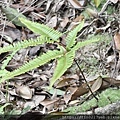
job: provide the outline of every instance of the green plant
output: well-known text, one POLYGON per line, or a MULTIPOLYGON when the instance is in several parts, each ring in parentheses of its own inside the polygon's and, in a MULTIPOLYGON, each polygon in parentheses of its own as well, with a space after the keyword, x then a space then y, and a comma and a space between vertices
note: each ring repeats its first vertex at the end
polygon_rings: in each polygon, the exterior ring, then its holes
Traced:
POLYGON ((62 45, 60 45, 60 41, 59 38, 64 34, 62 33, 57 31, 45 25, 33 22, 28 20, 24 18, 20 18, 20 21, 28 28, 35 33, 36 33, 42 36, 35 39, 26 40, 21 42, 15 43, 12 45, 7 46, 2 48, 1 46, 0 50, 0 54, 6 52, 17 50, 17 51, 23 48, 26 48, 30 46, 34 46, 47 43, 55 43, 58 45, 58 49, 56 50, 49 50, 48 52, 44 53, 36 58, 30 61, 19 68, 11 72, 8 71, 4 69, 3 72, 5 71, 5 74, 2 74, 1 77, 0 82, 2 82, 6 80, 8 80, 14 77, 22 74, 26 72, 36 68, 52 60, 56 59, 57 61, 57 65, 54 72, 53 76, 50 81, 50 86, 51 88, 56 81, 56 80, 60 78, 65 72, 72 64, 75 57, 75 51, 82 47, 92 43, 95 42, 99 41, 101 38, 101 36, 99 35, 92 37, 89 40, 81 42, 76 42, 76 38, 77 34, 82 28, 84 24, 84 21, 83 21, 75 28, 67 34, 66 41, 66 47, 62 45))
POLYGON ((119 89, 109 88, 103 91, 98 95, 95 97, 99 98, 98 101, 94 98, 91 99, 86 101, 85 102, 81 104, 76 106, 68 107, 68 108, 64 110, 64 112, 68 112, 68 114, 74 114, 82 112, 85 112, 95 107, 96 106, 100 107, 104 107, 109 104, 114 103, 118 101, 120 101, 120 91, 119 89))

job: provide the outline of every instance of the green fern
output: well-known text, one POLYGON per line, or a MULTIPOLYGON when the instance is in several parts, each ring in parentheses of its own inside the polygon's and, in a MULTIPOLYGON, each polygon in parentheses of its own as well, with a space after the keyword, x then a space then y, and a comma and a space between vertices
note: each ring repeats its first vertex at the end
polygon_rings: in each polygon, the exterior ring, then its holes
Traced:
POLYGON ((70 48, 73 47, 73 45, 74 45, 76 41, 75 40, 78 32, 83 28, 84 22, 83 20, 80 24, 71 31, 69 32, 66 38, 66 46, 67 44, 66 49, 68 50, 72 49, 70 48))
POLYGON ((52 39, 57 41, 59 38, 60 37, 62 36, 62 33, 59 32, 43 24, 38 23, 29 21, 29 20, 23 18, 19 18, 22 23, 28 28, 35 33, 40 34, 38 35, 43 35, 47 36, 52 39))
POLYGON ((21 42, 13 43, 13 45, 9 45, 2 48, 1 46, 0 48, 0 54, 6 52, 18 50, 29 47, 30 46, 34 46, 46 43, 53 43, 54 41, 47 37, 42 35, 43 36, 38 37, 35 39, 33 39, 25 40, 21 42))
POLYGON ((97 35, 95 36, 94 36, 90 38, 89 39, 82 42, 79 42, 70 50, 74 51, 78 50, 80 48, 88 45, 95 42, 101 41, 102 39, 101 35, 97 35))
POLYGON ((5 68, 13 57, 17 51, 16 49, 15 51, 8 56, 2 63, 1 69, 4 70, 5 68))
POLYGON ((60 78, 68 68, 72 65, 75 55, 75 51, 71 51, 69 52, 68 52, 63 56, 57 59, 57 65, 55 70, 53 76, 50 81, 50 89, 56 81, 56 80, 60 78))
POLYGON ((37 23, 32 22, 23 18, 20 18, 20 21, 32 31, 36 33, 42 35, 36 39, 25 40, 21 42, 15 43, 12 45, 7 46, 2 48, 0 48, 0 53, 12 51, 18 50, 29 47, 30 46, 34 46, 47 43, 51 43, 56 42, 58 45, 58 48, 61 50, 55 50, 51 51, 50 49, 47 53, 44 53, 40 56, 30 61, 19 68, 11 72, 4 71, 8 73, 7 74, 3 74, 1 75, 2 77, 0 81, 1 82, 11 79, 14 77, 25 73, 40 66, 45 64, 51 60, 56 59, 57 61, 57 65, 53 74, 53 76, 50 81, 50 87, 52 87, 55 82, 59 79, 72 64, 75 57, 75 53, 79 48, 92 43, 95 42, 99 41, 101 39, 99 36, 86 41, 76 43, 76 37, 78 32, 82 29, 84 22, 84 21, 82 22, 75 28, 70 32, 68 34, 65 40, 66 40, 66 47, 58 44, 59 41, 59 37, 63 36, 61 35, 63 34, 45 25, 37 23))
POLYGON ((103 39, 102 35, 98 35, 94 36, 90 38, 89 39, 82 42, 79 42, 70 50, 74 51, 78 50, 80 48, 88 45, 92 43, 97 42, 103 40, 103 39))
POLYGON ((6 80, 10 79, 14 77, 22 74, 38 67, 42 65, 43 65, 51 60, 55 59, 62 56, 64 54, 60 51, 56 50, 52 51, 48 51, 47 53, 45 53, 42 55, 32 60, 27 63, 24 64, 24 65, 17 69, 12 72, 10 72, 4 76, 2 78, 0 81, 1 82, 5 81, 6 80))

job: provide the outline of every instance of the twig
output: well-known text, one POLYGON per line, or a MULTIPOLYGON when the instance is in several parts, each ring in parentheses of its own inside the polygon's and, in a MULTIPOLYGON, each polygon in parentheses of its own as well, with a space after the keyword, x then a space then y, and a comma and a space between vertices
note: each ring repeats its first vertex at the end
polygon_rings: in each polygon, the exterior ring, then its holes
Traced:
POLYGON ((81 74, 82 74, 83 78, 85 81, 87 86, 94 98, 98 101, 98 99, 94 94, 91 89, 83 73, 83 72, 80 67, 76 60, 74 59, 75 62, 79 69, 81 74))
POLYGON ((114 39, 112 36, 112 31, 111 34, 113 45, 113 50, 115 58, 114 61, 115 62, 113 72, 112 71, 112 76, 110 76, 114 78, 116 76, 117 72, 117 60, 116 51, 116 47, 114 39))
POLYGON ((107 0, 105 4, 103 6, 101 10, 98 14, 101 15, 106 9, 110 1, 111 0, 107 0))

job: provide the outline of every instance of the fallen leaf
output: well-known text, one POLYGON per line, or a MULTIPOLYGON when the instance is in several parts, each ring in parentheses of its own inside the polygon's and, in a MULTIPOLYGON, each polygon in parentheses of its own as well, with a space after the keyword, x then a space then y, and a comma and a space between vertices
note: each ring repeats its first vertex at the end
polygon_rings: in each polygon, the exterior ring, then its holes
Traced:
POLYGON ((16 90, 19 96, 25 99, 31 99, 32 97, 32 90, 27 86, 21 86, 17 87, 17 90, 16 90))
MULTIPOLYGON (((64 96, 65 103, 68 104, 69 101, 74 100, 83 93, 80 93, 84 91, 84 89, 81 85, 81 87, 69 87, 66 91, 65 95, 64 96), (80 91, 79 92, 79 90, 80 90, 80 91)), ((85 90, 86 92, 86 87, 85 90)))
POLYGON ((74 8, 79 8, 77 9, 81 8, 82 8, 82 7, 78 0, 68 0, 72 5, 74 8))
POLYGON ((106 61, 108 64, 113 63, 114 63, 115 57, 115 55, 111 55, 106 58, 108 60, 106 61))
POLYGON ((57 15, 53 16, 47 24, 49 27, 55 28, 57 25, 57 16, 55 16, 57 15))
POLYGON ((59 103, 59 98, 54 98, 56 99, 46 99, 40 102, 41 106, 42 105, 49 110, 54 109, 52 108, 59 107, 55 105, 58 103, 59 103))
POLYGON ((4 35, 2 36, 7 36, 11 38, 12 39, 7 41, 11 43, 15 40, 21 40, 21 37, 22 35, 19 29, 8 26, 5 26, 5 29, 3 25, 0 25, 0 34, 4 35), (2 28, 4 28, 4 32, 2 34, 2 28))
POLYGON ((66 27, 66 25, 67 25, 69 21, 68 17, 65 17, 61 23, 60 24, 62 28, 66 27))
POLYGON ((76 22, 82 22, 84 18, 84 16, 82 15, 77 16, 73 21, 76 22))
MULTIPOLYGON (((101 76, 99 76, 95 81, 92 86, 91 89, 93 93, 100 89, 100 88, 102 85, 102 81, 103 81, 101 76)), ((90 96, 92 94, 91 91, 89 91, 88 96, 90 96)))
POLYGON ((31 101, 27 101, 24 105, 24 109, 25 108, 29 106, 30 106, 30 110, 31 109, 39 105, 41 101, 43 101, 44 100, 46 96, 44 95, 34 95, 31 101))
POLYGON ((118 33, 115 33, 114 38, 115 46, 117 50, 120 50, 120 33, 116 32, 118 33))
POLYGON ((96 11, 89 8, 86 9, 86 10, 89 16, 96 17, 94 18, 98 17, 98 13, 96 11))
MULTIPOLYGON (((103 78, 101 79, 102 78, 97 79, 97 83, 96 80, 96 79, 87 83, 90 85, 91 86, 93 86, 92 90, 94 91, 98 89, 99 90, 103 90, 109 87, 110 87, 110 85, 120 86, 120 80, 118 80, 108 77, 103 78), (101 85, 101 81, 102 79, 102 83, 101 85), (97 87, 95 87, 96 84, 97 87)), ((66 103, 66 105, 69 101, 74 100, 78 97, 83 95, 87 93, 88 91, 89 93, 89 90, 86 84, 86 83, 84 83, 79 87, 69 87, 66 91, 65 96, 64 94, 64 99, 66 103)))
POLYGON ((56 88, 60 88, 72 85, 69 83, 74 79, 72 78, 65 78, 61 80, 57 83, 56 88))

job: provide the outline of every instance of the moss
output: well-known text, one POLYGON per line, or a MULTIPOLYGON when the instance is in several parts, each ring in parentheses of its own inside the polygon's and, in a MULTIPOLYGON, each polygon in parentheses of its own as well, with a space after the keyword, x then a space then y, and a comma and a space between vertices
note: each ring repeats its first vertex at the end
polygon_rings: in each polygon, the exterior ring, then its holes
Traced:
POLYGON ((68 111, 70 115, 71 114, 75 114, 79 112, 84 112, 92 108, 93 107, 98 106, 99 107, 103 107, 107 105, 115 102, 120 100, 120 89, 109 88, 107 89, 95 97, 98 97, 99 100, 98 101, 94 98, 90 100, 85 101, 83 104, 77 106, 71 107, 70 107, 63 111, 68 111))

